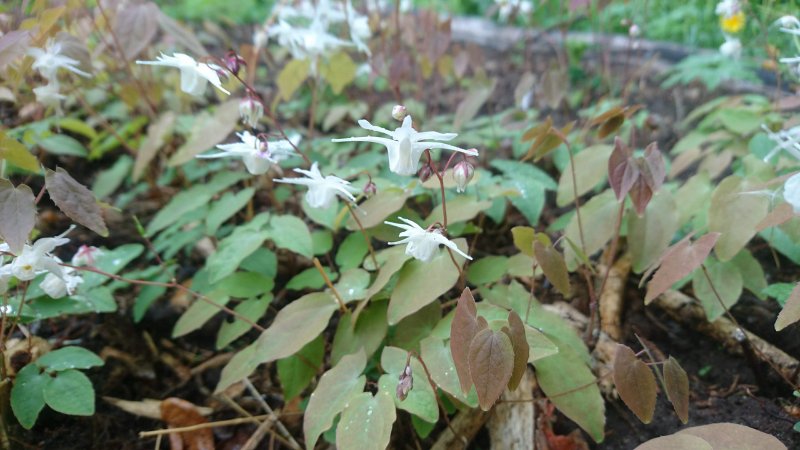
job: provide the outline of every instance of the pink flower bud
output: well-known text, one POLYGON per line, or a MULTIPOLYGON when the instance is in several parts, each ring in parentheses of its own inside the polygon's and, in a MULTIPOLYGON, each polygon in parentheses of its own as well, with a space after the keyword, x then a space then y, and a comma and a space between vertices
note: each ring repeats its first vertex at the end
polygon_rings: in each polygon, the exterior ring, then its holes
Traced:
POLYGON ((364 194, 368 196, 369 197, 376 194, 377 192, 377 187, 374 182, 370 181, 364 186, 363 190, 364 194))
POLYGON ((247 97, 240 102, 239 109, 239 113, 242 120, 251 127, 254 128, 258 125, 259 121, 263 116, 264 110, 262 103, 253 97, 247 97))
POLYGON ((240 68, 246 64, 245 60, 234 52, 230 50, 223 59, 224 62, 229 71, 235 75, 238 75, 240 68))
POLYGON ((453 172, 453 176, 457 186, 456 188, 457 192, 462 193, 464 192, 466 187, 474 176, 474 166, 466 161, 461 161, 454 167, 453 172))
POLYGON ((635 38, 641 35, 641 30, 639 26, 635 24, 632 24, 629 29, 629 35, 631 38, 635 38))
POLYGON ((422 166, 418 172, 418 176, 419 180, 423 183, 427 181, 433 174, 432 170, 428 164, 426 164, 422 166))
POLYGON ((395 105, 392 110, 392 117, 395 119, 399 121, 403 121, 408 114, 406 107, 402 105, 395 105))
POLYGON ((409 393, 413 387, 413 381, 412 370, 410 365, 406 365, 403 372, 399 375, 399 381, 396 390, 396 394, 398 399, 402 401, 406 399, 409 393))

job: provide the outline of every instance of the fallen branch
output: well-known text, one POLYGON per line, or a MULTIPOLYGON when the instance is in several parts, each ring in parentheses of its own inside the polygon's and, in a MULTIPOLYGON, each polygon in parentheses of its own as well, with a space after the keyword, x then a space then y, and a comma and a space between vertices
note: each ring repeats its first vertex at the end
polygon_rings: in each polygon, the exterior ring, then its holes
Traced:
POLYGON ((758 355, 781 374, 786 381, 796 384, 800 383, 798 372, 800 362, 760 337, 734 324, 730 319, 722 317, 712 322, 708 322, 704 310, 697 300, 677 291, 668 291, 656 299, 653 304, 659 307, 675 320, 685 325, 698 330, 722 344, 732 353, 739 354, 743 352, 742 346, 743 342, 748 341, 758 355))

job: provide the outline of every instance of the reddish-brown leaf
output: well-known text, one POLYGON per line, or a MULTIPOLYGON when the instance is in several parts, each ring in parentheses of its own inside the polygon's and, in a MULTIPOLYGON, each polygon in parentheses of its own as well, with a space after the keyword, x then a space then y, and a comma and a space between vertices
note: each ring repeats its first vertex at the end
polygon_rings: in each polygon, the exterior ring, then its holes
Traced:
POLYGON ((666 176, 665 165, 662 155, 658 147, 656 142, 652 142, 645 150, 644 158, 642 160, 642 176, 652 191, 657 191, 661 187, 666 176))
POLYGON ((649 186, 640 172, 640 175, 629 192, 631 200, 638 215, 640 218, 644 213, 653 195, 653 191, 650 186, 649 186))
POLYGON ((158 21, 153 19, 158 16, 159 11, 158 7, 152 2, 145 2, 143 3, 132 3, 125 6, 117 15, 114 30, 117 37, 119 37, 120 48, 125 58, 129 60, 134 58, 144 49, 148 46, 155 36, 158 30, 158 21))
POLYGON ((738 450, 750 450, 754 449, 763 450, 785 450, 787 447, 776 438, 764 432, 743 425, 731 423, 715 423, 711 424, 682 429, 677 434, 687 434, 701 438, 710 444, 715 449, 738 450))
MULTIPOLYGON (((166 399, 161 402, 161 417, 170 428, 184 427, 206 423, 206 420, 194 404, 179 398, 172 397, 166 399)), ((214 450, 214 442, 213 433, 211 428, 202 428, 195 431, 170 434, 170 442, 172 450, 214 450)))
POLYGON ((615 137, 614 149, 609 158, 608 166, 609 182, 618 200, 623 200, 635 183, 639 177, 639 170, 632 157, 632 151, 623 143, 619 137, 615 137))
POLYGON ((102 236, 108 236, 108 230, 102 216, 102 211, 92 192, 69 175, 64 169, 57 167, 56 171, 48 170, 45 176, 45 184, 49 195, 58 208, 74 221, 88 228, 102 236))
POLYGON ((720 235, 719 233, 709 233, 697 239, 693 245, 690 241, 691 234, 666 250, 659 259, 645 274, 642 279, 646 279, 657 267, 655 274, 649 283, 645 300, 645 304, 649 304, 653 300, 667 290, 675 283, 688 275, 702 264, 711 251, 720 235))
POLYGON ((523 135, 521 139, 524 142, 536 139, 541 135, 546 132, 551 128, 552 124, 552 118, 548 117, 546 121, 526 131, 523 135))
POLYGON ((800 320, 800 284, 797 284, 792 291, 783 308, 778 316, 774 326, 776 331, 780 331, 790 325, 800 320))
POLYGON ((529 353, 529 347, 526 337, 524 325, 517 312, 511 311, 508 318, 509 327, 503 327, 503 331, 507 334, 511 342, 514 355, 513 369, 511 377, 508 383, 509 390, 515 390, 521 381, 527 368, 529 353))
POLYGON ((635 353, 627 346, 618 343, 614 359, 613 372, 613 379, 620 397, 623 401, 643 423, 651 423, 654 414, 657 394, 657 387, 655 377, 651 369, 636 357, 635 353))
POLYGON ((793 218, 795 214, 792 206, 788 203, 781 203, 774 208, 763 220, 756 225, 756 231, 759 232, 767 228, 778 226, 793 218))
POLYGON ((602 139, 610 135, 619 129, 624 123, 625 119, 625 114, 620 113, 610 117, 603 123, 598 131, 598 138, 602 139))
POLYGON ((488 411, 504 391, 512 374, 514 366, 514 354, 511 341, 507 334, 501 331, 496 331, 486 328, 476 334, 471 343, 469 351, 469 364, 470 376, 476 388, 479 404, 484 411, 488 411))
POLYGON ((462 390, 465 394, 469 391, 472 384, 469 368, 469 353, 470 345, 474 337, 478 330, 478 323, 476 319, 477 311, 474 299, 469 288, 465 288, 458 301, 455 311, 454 317, 451 323, 450 342, 450 347, 455 367, 461 386, 462 390))
POLYGON ((0 236, 6 241, 12 253, 19 255, 22 251, 29 235, 35 224, 36 207, 34 194, 27 185, 21 184, 15 188, 11 182, 0 178, 0 236))
POLYGON ((689 382, 687 374, 674 357, 670 356, 663 366, 664 388, 667 396, 680 420, 685 424, 688 422, 689 406, 689 382))
POLYGON ((547 278, 563 296, 570 296, 570 287, 568 270, 563 256, 551 245, 545 245, 537 239, 533 244, 535 257, 538 264, 547 278))

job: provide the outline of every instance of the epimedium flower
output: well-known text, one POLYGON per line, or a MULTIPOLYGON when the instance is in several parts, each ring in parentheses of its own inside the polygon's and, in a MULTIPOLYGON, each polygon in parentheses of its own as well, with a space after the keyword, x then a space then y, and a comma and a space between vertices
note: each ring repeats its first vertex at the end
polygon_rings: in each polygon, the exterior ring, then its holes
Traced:
POLYGON ((388 245, 394 245, 407 244, 405 253, 408 255, 424 262, 429 262, 439 250, 439 244, 444 245, 467 259, 472 260, 470 256, 460 250, 455 243, 445 237, 439 228, 425 229, 416 223, 402 217, 397 218, 405 224, 386 221, 383 223, 403 229, 399 236, 404 239, 394 242, 389 242, 388 245))
POLYGON ((800 173, 797 173, 786 180, 784 184, 784 190, 783 194, 784 198, 793 208, 794 214, 800 214, 800 173))
MULTIPOLYGON (((31 245, 25 244, 21 253, 15 257, 10 266, 11 274, 18 279, 24 281, 28 281, 34 279, 37 275, 48 272, 53 274, 58 277, 63 278, 63 272, 58 258, 51 254, 56 248, 70 242, 69 238, 63 237, 75 227, 73 226, 63 233, 55 237, 45 238, 41 238, 37 240, 31 245)), ((10 251, 6 243, 0 246, 0 251, 6 252, 10 251)))
POLYGON ((217 145, 222 152, 202 155, 197 155, 197 158, 215 158, 230 157, 241 158, 248 172, 253 175, 260 175, 266 173, 271 166, 295 154, 294 147, 301 140, 299 135, 290 136, 288 140, 265 141, 245 131, 237 134, 241 142, 217 145))
POLYGON ((746 17, 738 0, 723 0, 717 4, 715 11, 718 16, 720 16, 720 27, 724 33, 731 34, 739 33, 744 27, 746 23, 746 17))
POLYGON ((174 67, 180 69, 181 79, 181 90, 193 96, 201 96, 205 91, 208 81, 218 89, 226 94, 230 94, 230 92, 222 87, 222 83, 219 76, 218 70, 222 70, 220 66, 204 63, 199 63, 193 58, 185 54, 179 53, 174 53, 172 57, 163 53, 154 61, 136 61, 136 64, 174 67))
POLYGON ((725 42, 720 46, 719 50, 722 55, 732 58, 737 59, 741 56, 742 48, 741 42, 738 38, 726 35, 725 36, 725 42))
POLYGON ((56 79, 58 70, 62 68, 81 76, 90 78, 90 74, 84 71, 80 70, 77 66, 80 62, 68 56, 61 54, 62 50, 61 44, 50 38, 43 49, 34 47, 28 50, 28 54, 34 58, 34 62, 30 68, 38 71, 46 79, 52 81, 56 79))
POLYGON ((53 273, 48 273, 39 286, 49 297, 56 299, 64 297, 68 295, 72 295, 79 285, 83 282, 83 278, 78 274, 77 270, 70 268, 65 268, 60 277, 53 273))
POLYGON ((323 176, 318 167, 318 163, 314 162, 309 170, 298 169, 294 169, 294 171, 306 176, 306 178, 287 178, 275 179, 274 182, 309 186, 305 198, 309 205, 314 208, 328 208, 335 200, 337 196, 351 202, 355 202, 355 198, 352 194, 357 192, 356 188, 351 187, 349 182, 333 175, 323 176))
POLYGON ((448 144, 434 141, 448 141, 453 139, 458 135, 454 133, 442 133, 433 131, 419 132, 412 127, 412 117, 408 115, 403 119, 402 126, 393 131, 373 125, 368 121, 363 119, 358 121, 359 125, 366 130, 386 134, 389 138, 369 136, 361 137, 353 137, 341 139, 333 139, 332 142, 370 142, 385 145, 388 151, 390 171, 402 175, 412 175, 417 172, 420 158, 425 149, 443 149, 460 152, 470 156, 478 156, 477 150, 473 149, 468 150, 448 144))

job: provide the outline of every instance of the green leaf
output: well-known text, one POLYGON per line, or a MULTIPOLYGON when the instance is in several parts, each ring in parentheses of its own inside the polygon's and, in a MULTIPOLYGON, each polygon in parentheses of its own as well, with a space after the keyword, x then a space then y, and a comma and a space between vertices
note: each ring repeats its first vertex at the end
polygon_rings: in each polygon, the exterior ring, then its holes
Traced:
MULTIPOLYGON (((464 196, 459 196, 447 201, 447 205, 448 225, 468 221, 476 217, 476 216, 490 207, 492 203, 491 201, 477 201, 474 197, 464 196)), ((437 222, 442 223, 444 221, 442 204, 434 208, 425 220, 424 225, 430 225, 437 222)))
MULTIPOLYGON (((363 227, 367 229, 380 225, 392 214, 401 209, 410 195, 412 191, 400 188, 387 188, 381 190, 376 194, 358 206, 358 209, 354 209, 355 213, 359 215, 359 219, 363 227)), ((352 217, 348 217, 347 224, 347 229, 353 231, 359 229, 358 225, 352 217)))
POLYGON ((334 286, 339 293, 342 299, 345 303, 366 298, 367 288, 370 282, 370 274, 365 270, 358 268, 354 268, 343 272, 340 279, 334 286))
POLYGON ((277 257, 274 252, 266 248, 261 247, 254 252, 242 261, 239 268, 258 273, 273 279, 277 276, 277 257))
POLYGON ((732 262, 720 262, 711 255, 704 262, 713 286, 709 282, 702 268, 696 269, 692 278, 694 294, 702 305, 708 320, 712 322, 724 314, 726 308, 730 308, 739 300, 743 287, 742 275, 732 262), (721 297, 724 308, 714 291, 721 297))
POLYGON ((207 301, 199 299, 195 299, 193 304, 182 314, 175 324, 172 334, 173 338, 185 335, 200 328, 215 315, 221 311, 221 307, 228 303, 229 297, 216 292, 206 295, 207 301))
POLYGON ((353 315, 348 311, 339 319, 330 354, 333 365, 345 355, 363 349, 368 359, 379 347, 387 333, 388 327, 386 320, 387 302, 382 301, 369 304, 357 317, 357 322, 353 324, 353 315))
POLYGON ((289 215, 273 216, 270 222, 269 230, 270 238, 274 242, 276 246, 292 251, 308 258, 313 258, 313 244, 311 235, 305 222, 295 216, 289 215))
POLYGON ((11 392, 11 406, 14 413, 21 425, 26 429, 31 429, 35 423, 38 416, 45 405, 45 401, 43 393, 44 388, 50 376, 46 373, 40 373, 39 367, 35 364, 28 364, 17 373, 11 392))
POLYGON ((35 361, 37 366, 48 369, 51 371, 61 371, 69 369, 86 369, 97 366, 101 366, 105 363, 101 358, 94 353, 84 348, 75 346, 68 346, 47 353, 35 361))
POLYGON ((236 99, 218 105, 213 113, 202 112, 194 117, 194 122, 190 133, 186 141, 172 156, 168 162, 168 166, 177 166, 192 160, 199 154, 219 144, 233 132, 239 119, 238 109, 240 101, 236 99))
POLYGON ((104 198, 109 196, 120 187, 130 172, 133 165, 133 160, 130 156, 124 155, 119 157, 112 167, 99 173, 96 177, 92 187, 92 191, 97 198, 104 198))
POLYGON ((250 298, 271 292, 274 286, 274 280, 262 274, 254 272, 236 272, 217 283, 214 287, 214 289, 231 297, 240 298, 250 298))
POLYGON ((633 271, 638 274, 644 271, 661 256, 668 247, 679 228, 677 206, 670 193, 665 190, 660 190, 653 197, 647 207, 643 216, 639 217, 633 210, 629 211, 627 219, 628 229, 628 245, 631 253, 633 271))
POLYGON ((38 145, 49 153, 57 155, 87 157, 88 151, 85 146, 75 139, 69 136, 63 135, 52 135, 38 141, 38 145))
POLYGON ((306 445, 309 450, 314 448, 320 435, 333 425, 334 418, 357 396, 363 392, 366 377, 361 374, 365 368, 367 360, 362 351, 343 357, 339 363, 322 375, 314 392, 311 396, 306 409, 303 422, 303 428, 306 445))
POLYGON ((206 234, 210 236, 215 235, 220 226, 240 210, 245 207, 252 198, 255 192, 255 188, 247 188, 237 192, 227 192, 218 200, 213 203, 206 218, 206 234))
POLYGON ((566 344, 554 337, 549 336, 558 346, 560 352, 549 357, 537 360, 534 364, 539 385, 550 400, 560 411, 577 424, 589 434, 595 442, 602 442, 604 438, 605 414, 604 402, 594 376, 588 366, 584 358, 573 350, 571 346, 566 344))
POLYGON ((86 416, 90 416, 94 414, 95 410, 95 393, 89 378, 80 371, 71 369, 55 373, 54 377, 48 377, 43 390, 43 394, 46 404, 54 410, 64 414, 86 416))
MULTIPOLYGON (((566 238, 575 243, 578 248, 585 251, 586 256, 590 256, 602 249, 606 244, 613 237, 619 205, 612 190, 607 190, 602 193, 593 197, 586 203, 582 205, 580 211, 583 227, 583 233, 585 249, 581 246, 580 228, 578 225, 577 214, 573 216, 565 232, 566 238)), ((570 271, 574 271, 581 263, 581 257, 569 246, 565 246, 564 253, 566 264, 570 271)))
POLYGON ((333 247, 333 237, 330 231, 326 230, 316 230, 311 233, 313 253, 315 255, 324 255, 330 251, 333 247))
MULTIPOLYGON (((216 348, 221 349, 227 346, 251 329, 252 325, 238 318, 234 318, 233 320, 227 319, 221 326, 217 335, 216 348)), ((252 298, 241 303, 234 308, 235 312, 255 323, 263 316, 267 309, 273 298, 271 294, 267 294, 259 298, 252 298)))
MULTIPOLYGON (((453 287, 458 279, 459 273, 446 250, 442 249, 430 262, 423 262, 416 259, 407 263, 400 271, 397 282, 391 296, 388 312, 388 321, 390 325, 395 325, 403 318, 408 316, 434 301, 453 287)), ((467 253, 467 244, 465 238, 458 238, 453 241, 461 251, 467 253)), ((452 252, 457 264, 463 266, 465 259, 457 253, 452 252)))
POLYGON ((763 292, 768 286, 765 274, 761 265, 748 249, 743 249, 730 261, 740 272, 743 282, 743 286, 761 300, 765 300, 766 296, 763 292))
POLYGON ((236 353, 233 357, 223 369, 220 375, 220 379, 214 393, 220 393, 230 386, 242 380, 250 375, 256 369, 259 364, 256 359, 256 344, 255 342, 236 353))
POLYGON ((290 100, 293 95, 300 87, 307 77, 310 67, 310 60, 304 60, 294 59, 289 61, 279 73, 277 79, 277 84, 280 96, 284 100, 290 100))
MULTIPOLYGON (((344 51, 340 51, 332 56, 326 61, 321 63, 319 69, 320 75, 330 84, 334 94, 340 94, 345 87, 352 82, 355 78, 357 67, 348 54, 344 51)), ((290 95, 283 97, 287 99, 292 96, 290 95)), ((279 76, 279 90, 280 88, 280 74, 279 76)), ((283 95, 283 88, 281 92, 283 95)))
POLYGON ((438 405, 433 390, 427 381, 424 369, 417 359, 412 357, 410 363, 414 379, 413 388, 409 393, 406 399, 402 401, 395 396, 400 374, 405 370, 408 352, 396 347, 386 346, 383 351, 381 358, 381 366, 387 373, 381 376, 378 382, 379 386, 379 393, 385 392, 394 398, 395 406, 417 416, 426 421, 434 423, 438 421, 439 415, 438 405))
POLYGON ((286 401, 290 400, 301 394, 314 378, 323 362, 325 351, 325 341, 322 335, 320 335, 306 345, 294 355, 281 359, 277 361, 277 368, 278 376, 286 401))
MULTIPOLYGON (((286 289, 290 290, 299 291, 307 289, 321 289, 326 284, 324 279, 316 267, 312 267, 304 270, 290 279, 286 285, 286 289)), ((338 276, 327 267, 322 268, 331 281, 335 281, 338 276)))
POLYGON ((479 285, 491 283, 499 281, 507 271, 508 265, 508 258, 504 256, 488 256, 471 263, 467 271, 467 281, 474 285, 479 285))
POLYGON ((5 160, 15 166, 30 172, 37 173, 41 170, 38 159, 22 144, 13 138, 5 136, 5 133, 0 132, 0 160, 5 160))
MULTIPOLYGON (((140 244, 125 244, 110 250, 104 249, 95 258, 94 266, 99 269, 107 273, 116 274, 125 267, 132 261, 141 255, 144 250, 144 246, 140 244)), ((83 281, 79 286, 79 292, 88 292, 90 288, 98 286, 110 280, 106 275, 89 272, 84 272, 83 281)))
POLYGON ((775 283, 771 284, 761 291, 766 296, 773 298, 783 307, 790 296, 792 292, 795 287, 795 283, 775 283))
POLYGON ((753 188, 744 180, 737 176, 733 175, 724 179, 713 192, 708 217, 708 232, 719 232, 720 236, 715 246, 715 252, 720 261, 727 261, 734 257, 750 240, 756 233, 756 226, 768 213, 770 200, 767 196, 750 192, 753 188))
POLYGON ((363 235, 359 232, 353 232, 348 235, 339 246, 336 254, 335 261, 342 271, 360 266, 365 257, 368 252, 368 247, 363 235))
POLYGON ((406 254, 403 246, 394 246, 380 251, 376 253, 376 258, 380 267, 378 274, 366 294, 366 298, 370 299, 384 288, 392 278, 394 274, 398 272, 411 257, 406 254))
MULTIPOLYGON (((608 161, 613 149, 612 145, 603 145, 590 146, 574 156, 577 191, 577 196, 580 197, 594 188, 606 179, 608 171, 608 161)), ((573 203, 575 196, 572 174, 571 163, 568 163, 567 167, 562 171, 557 190, 557 196, 556 203, 558 207, 563 207, 573 203)))
POLYGON ((89 139, 93 140, 97 138, 97 132, 88 123, 72 117, 65 117, 57 120, 57 126, 62 129, 75 133, 80 134, 89 139))
POLYGON ((343 449, 384 450, 389 447, 392 427, 396 419, 395 407, 390 393, 380 392, 373 396, 370 392, 364 392, 352 398, 342 413, 337 429, 336 436, 337 448, 343 449))
POLYGON ((478 400, 476 391, 473 385, 468 395, 463 395, 457 373, 454 369, 454 361, 449 349, 442 340, 433 336, 431 336, 422 340, 420 344, 421 352, 422 357, 431 373, 431 376, 438 387, 463 403, 473 408, 478 406, 478 400))
POLYGON ((210 282, 215 283, 225 278, 236 271, 244 259, 254 252, 259 249, 262 245, 271 235, 269 231, 260 229, 261 223, 257 223, 255 219, 248 224, 236 228, 231 235, 220 241, 217 251, 210 256, 206 261, 206 268, 210 275, 210 282))

